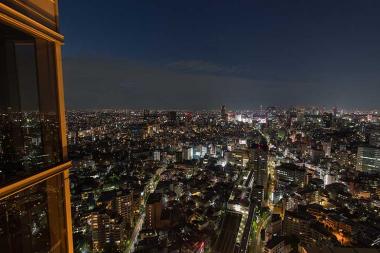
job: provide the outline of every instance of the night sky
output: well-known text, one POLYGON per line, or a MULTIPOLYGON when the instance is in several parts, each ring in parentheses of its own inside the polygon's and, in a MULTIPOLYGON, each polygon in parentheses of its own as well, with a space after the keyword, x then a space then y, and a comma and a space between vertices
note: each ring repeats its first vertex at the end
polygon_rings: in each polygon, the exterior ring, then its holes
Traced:
POLYGON ((266 106, 321 105, 329 107, 371 109, 380 108, 380 0, 374 0, 242 0, 210 1, 204 0, 180 1, 150 0, 79 1, 61 0, 60 5, 61 32, 65 35, 65 44, 63 48, 66 100, 67 108, 136 108, 167 109, 216 109, 223 103, 232 109, 252 109, 261 105, 266 106))

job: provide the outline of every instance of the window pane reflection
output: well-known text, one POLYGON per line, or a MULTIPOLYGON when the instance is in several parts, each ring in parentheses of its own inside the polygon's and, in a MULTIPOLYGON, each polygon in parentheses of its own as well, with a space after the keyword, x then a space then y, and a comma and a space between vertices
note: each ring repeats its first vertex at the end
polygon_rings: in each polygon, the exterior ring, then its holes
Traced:
POLYGON ((59 122, 57 110, 56 77, 55 72, 54 46, 49 42, 34 38, 13 29, 0 24, 0 187, 35 174, 62 161, 59 134, 59 122))
POLYGON ((66 252, 66 245, 65 236, 66 230, 65 225, 63 179, 63 175, 59 174, 28 189, 0 201, 0 251, 5 253, 12 252, 18 252, 22 253, 31 252, 35 253, 44 252, 66 252))

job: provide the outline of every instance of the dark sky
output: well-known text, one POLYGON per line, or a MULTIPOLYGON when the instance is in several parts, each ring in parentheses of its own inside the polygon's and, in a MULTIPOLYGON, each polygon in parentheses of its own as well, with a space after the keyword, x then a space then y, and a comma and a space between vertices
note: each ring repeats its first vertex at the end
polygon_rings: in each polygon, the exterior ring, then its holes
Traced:
POLYGON ((60 2, 61 31, 65 36, 65 44, 63 49, 66 97, 68 108, 144 108, 203 109, 216 108, 223 104, 234 109, 248 109, 263 105, 291 106, 296 105, 319 105, 369 109, 380 108, 380 0, 374 0, 230 0, 201 0, 183 1, 149 0, 77 1, 65 0, 60 2))

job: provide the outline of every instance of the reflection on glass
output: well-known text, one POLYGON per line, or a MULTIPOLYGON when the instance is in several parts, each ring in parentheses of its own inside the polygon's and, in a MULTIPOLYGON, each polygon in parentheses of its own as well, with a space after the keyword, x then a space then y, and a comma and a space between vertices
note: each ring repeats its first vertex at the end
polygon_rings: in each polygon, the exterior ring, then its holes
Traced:
POLYGON ((61 162, 61 154, 59 134, 59 120, 57 110, 56 79, 55 73, 54 46, 48 42, 28 36, 18 31, 0 24, 0 187, 32 175, 61 162))
POLYGON ((65 225, 64 204, 64 196, 62 175, 60 174, 45 181, 14 195, 0 201, 0 246, 1 252, 7 253, 14 252, 21 252, 19 253, 30 252, 36 253, 43 252, 67 252, 66 247, 65 235, 66 231, 65 225))

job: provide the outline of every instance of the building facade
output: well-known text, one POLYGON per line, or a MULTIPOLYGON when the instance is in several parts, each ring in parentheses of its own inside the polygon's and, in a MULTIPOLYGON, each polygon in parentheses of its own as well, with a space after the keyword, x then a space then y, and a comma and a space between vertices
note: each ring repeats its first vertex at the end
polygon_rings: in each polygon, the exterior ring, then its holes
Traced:
POLYGON ((0 0, 0 244, 1 252, 73 252, 70 198, 69 171, 71 164, 67 156, 66 129, 61 56, 61 46, 63 42, 63 36, 59 33, 58 10, 58 3, 54 0, 0 0))
POLYGON ((283 163, 275 169, 276 174, 277 178, 280 182, 287 183, 294 183, 303 186, 305 182, 306 172, 305 168, 300 167, 294 164, 283 163))
POLYGON ((358 147, 357 158, 357 163, 356 167, 358 171, 369 173, 379 173, 380 171, 380 148, 372 147, 367 147, 361 146, 363 147, 358 147))
POLYGON ((156 229, 160 227, 161 214, 163 209, 162 200, 162 194, 158 193, 153 193, 149 195, 146 205, 145 226, 146 229, 156 229))
POLYGON ((267 145, 263 145, 253 144, 251 148, 249 150, 249 166, 254 172, 254 181, 255 185, 260 185, 264 187, 265 190, 266 188, 268 177, 268 149, 267 145))

